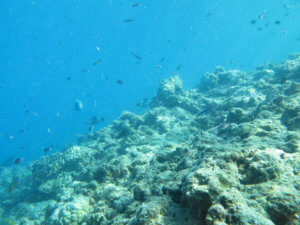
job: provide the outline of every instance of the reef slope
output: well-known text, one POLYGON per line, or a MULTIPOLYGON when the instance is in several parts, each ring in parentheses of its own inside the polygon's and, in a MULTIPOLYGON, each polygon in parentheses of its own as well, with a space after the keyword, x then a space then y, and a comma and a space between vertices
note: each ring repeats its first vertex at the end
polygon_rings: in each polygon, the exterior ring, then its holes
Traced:
MULTIPOLYGON (((189 225, 262 224, 267 225, 278 224, 299 224, 300 182, 299 178, 300 162, 299 158, 300 122, 300 54, 296 54, 279 64, 270 63, 257 67, 257 71, 245 72, 237 70, 227 71, 218 66, 213 73, 208 73, 203 76, 198 89, 183 90, 181 79, 177 76, 162 81, 156 95, 151 102, 149 111, 141 115, 125 112, 109 126, 79 139, 78 145, 69 147, 33 163, 29 167, 2 168, 0 184, 0 212, 1 218, 9 217, 15 224, 43 224, 47 225, 86 224, 128 224, 133 225, 160 224, 189 225), (8 194, 8 187, 17 179, 19 184, 8 194)), ((3 219, 3 223, 9 224, 8 220, 3 219)))

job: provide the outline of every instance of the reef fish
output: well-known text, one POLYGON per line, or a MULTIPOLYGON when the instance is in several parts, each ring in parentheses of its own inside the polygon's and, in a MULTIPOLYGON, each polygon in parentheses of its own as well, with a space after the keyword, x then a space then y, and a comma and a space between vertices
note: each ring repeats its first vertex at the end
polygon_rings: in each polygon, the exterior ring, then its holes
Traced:
POLYGON ((102 60, 102 58, 101 58, 97 60, 93 63, 93 67, 94 66, 101 62, 102 60))
POLYGON ((95 125, 100 123, 100 119, 99 121, 98 117, 95 116, 91 118, 87 123, 87 124, 91 125, 95 125))
POLYGON ((9 193, 10 193, 15 189, 18 184, 18 181, 14 181, 9 187, 9 191, 8 189, 9 193))
POLYGON ((55 146, 51 145, 45 148, 44 149, 44 153, 48 153, 54 149, 54 147, 55 146))
POLYGON ((142 57, 136 53, 135 52, 131 52, 132 55, 139 60, 142 60, 142 57))
POLYGON ((122 80, 118 79, 116 81, 117 84, 123 85, 124 83, 122 80))
POLYGON ((208 112, 212 110, 208 109, 207 109, 205 110, 200 112, 195 116, 199 116, 208 112))
POLYGON ((124 23, 133 22, 136 20, 134 19, 127 19, 123 20, 124 23))
POLYGON ((83 107, 83 103, 78 99, 76 99, 74 104, 74 108, 72 108, 76 111, 82 111, 83 107))
POLYGON ((18 165, 22 163, 24 160, 24 158, 17 158, 14 162, 14 164, 18 165))
POLYGON ((177 71, 181 69, 184 65, 184 63, 180 63, 176 68, 177 71))

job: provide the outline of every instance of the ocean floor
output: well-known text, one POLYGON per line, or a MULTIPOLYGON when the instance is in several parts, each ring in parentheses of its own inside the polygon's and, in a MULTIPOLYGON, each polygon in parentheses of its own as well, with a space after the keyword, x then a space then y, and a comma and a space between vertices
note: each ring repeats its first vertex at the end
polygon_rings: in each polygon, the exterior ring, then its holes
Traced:
POLYGON ((141 115, 125 112, 109 126, 79 138, 78 144, 44 157, 28 166, 18 165, 0 168, 0 224, 33 225, 67 225, 125 224, 134 225, 228 225, 273 225, 290 225, 299 224, 300 186, 300 54, 295 54, 281 63, 271 63, 259 66, 255 71, 246 72, 237 70, 227 71, 221 67, 217 67, 214 72, 205 74, 196 89, 183 90, 181 81, 178 75, 162 81, 148 111, 141 115))

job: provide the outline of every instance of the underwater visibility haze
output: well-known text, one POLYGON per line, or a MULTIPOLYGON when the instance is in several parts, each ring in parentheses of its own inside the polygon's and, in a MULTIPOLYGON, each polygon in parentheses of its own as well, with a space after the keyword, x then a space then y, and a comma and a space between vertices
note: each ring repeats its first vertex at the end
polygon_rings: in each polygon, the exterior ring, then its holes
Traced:
POLYGON ((29 0, 2 1, 0 3, 0 166, 0 224, 43 224, 47 225, 84 224, 179 224, 201 225, 218 224, 299 224, 299 195, 300 83, 300 0, 239 1, 235 0, 164 0, 160 1, 82 0, 43 1, 29 0))

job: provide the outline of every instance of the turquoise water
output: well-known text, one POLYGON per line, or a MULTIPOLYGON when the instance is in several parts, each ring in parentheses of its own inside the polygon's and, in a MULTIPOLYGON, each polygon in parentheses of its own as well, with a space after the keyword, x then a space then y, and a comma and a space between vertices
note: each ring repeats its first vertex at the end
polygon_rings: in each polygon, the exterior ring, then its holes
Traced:
POLYGON ((160 80, 178 72, 186 88, 194 87, 204 73, 213 70, 215 66, 221 65, 228 69, 254 69, 256 65, 269 61, 280 61, 289 54, 300 50, 300 40, 299 25, 300 5, 298 1, 239 1, 235 0, 201 1, 131 1, 78 1, 12 1, 0 1, 0 43, 1 47, 0 60, 0 96, 1 100, 0 117, 0 135, 1 159, 12 157, 24 157, 26 162, 41 158, 44 148, 53 145, 55 151, 59 151, 66 145, 76 142, 76 135, 87 133, 89 127, 85 123, 94 116, 103 117, 104 121, 94 128, 99 128, 107 125, 120 116, 123 109, 138 113, 146 109, 135 106, 145 98, 150 99, 154 96, 160 80), (76 99, 80 99, 84 107, 81 112, 72 110, 76 99), (141 59, 136 58, 132 53, 139 55, 141 59), (125 84, 121 85, 116 80, 121 80, 125 84), (135 21, 124 22, 127 18, 135 21), (251 20, 257 21, 253 26, 251 20))
POLYGON ((0 220, 0 224, 33 225, 93 225, 97 224, 162 225, 258 224, 275 225, 299 223, 300 107, 300 2, 296 0, 239 1, 235 0, 166 0, 158 1, 72 0, 54 1, 18 0, 0 1, 0 220))

